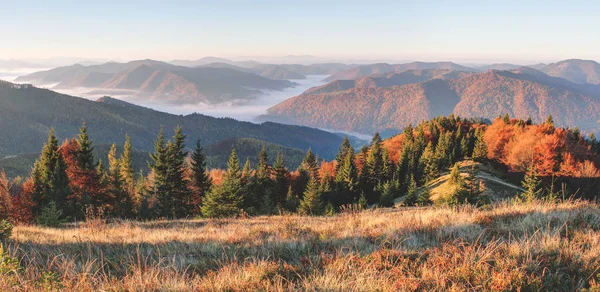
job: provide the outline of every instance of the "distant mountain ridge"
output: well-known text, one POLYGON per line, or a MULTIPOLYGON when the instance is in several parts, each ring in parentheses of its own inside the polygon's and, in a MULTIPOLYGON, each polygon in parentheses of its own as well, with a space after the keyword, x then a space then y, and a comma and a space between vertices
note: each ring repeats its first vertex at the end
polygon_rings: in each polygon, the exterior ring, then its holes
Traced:
MULTIPOLYGON (((397 87, 393 82, 387 85, 375 76, 350 80, 337 80, 323 86, 310 89, 303 94, 285 101, 269 109, 268 115, 262 119, 354 132, 371 133, 378 131, 398 131, 410 123, 414 124, 436 116, 454 114, 464 117, 493 118, 504 114, 524 118, 531 117, 533 121, 541 122, 550 114, 558 125, 573 127, 577 126, 585 131, 600 133, 600 87, 592 84, 577 84, 564 79, 550 76, 532 68, 522 67, 513 71, 491 70, 483 73, 463 72, 453 78, 436 78, 432 70, 421 78, 429 80, 420 83, 417 77, 415 83, 401 84, 409 78, 396 80, 397 87), (365 79, 370 86, 364 86, 365 79)), ((403 74, 414 77, 418 71, 407 71, 390 75, 397 78, 403 74)))
POLYGON ((112 62, 99 65, 84 66, 78 64, 34 73, 17 78, 15 82, 27 82, 39 85, 54 84, 56 88, 80 88, 101 89, 108 93, 112 90, 128 90, 132 96, 164 102, 177 104, 200 103, 214 104, 234 100, 249 100, 260 94, 262 90, 281 90, 288 87, 294 86, 294 83, 283 80, 275 80, 256 75, 252 73, 239 71, 229 68, 202 67, 194 68, 179 66, 152 60, 142 60, 125 63, 118 63, 112 62))
POLYGON ((576 83, 583 84, 587 83, 590 84, 600 84, 600 63, 590 60, 570 59, 554 63, 545 65, 541 65, 537 68, 550 76, 559 77, 576 83))
POLYGON ((373 75, 376 74, 381 74, 393 72, 400 72, 408 70, 422 70, 441 69, 470 72, 476 72, 479 70, 463 66, 450 62, 410 62, 412 63, 398 64, 391 64, 383 63, 364 65, 348 69, 337 73, 325 79, 325 81, 344 80, 350 80, 373 75))

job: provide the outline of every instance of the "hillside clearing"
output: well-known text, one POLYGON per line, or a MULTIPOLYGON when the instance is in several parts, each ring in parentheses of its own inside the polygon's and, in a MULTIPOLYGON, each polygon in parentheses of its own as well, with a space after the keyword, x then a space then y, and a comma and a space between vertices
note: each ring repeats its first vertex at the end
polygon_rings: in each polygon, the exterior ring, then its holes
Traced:
POLYGON ((540 290, 571 291, 589 287, 598 287, 600 260, 600 212, 595 204, 576 201, 557 204, 538 202, 527 204, 497 203, 488 211, 466 206, 457 208, 441 207, 422 209, 379 209, 328 217, 276 216, 245 219, 191 220, 140 222, 126 221, 107 224, 100 221, 57 229, 34 226, 16 226, 12 238, 4 244, 10 255, 20 260, 21 268, 11 266, 5 257, 1 268, 0 289, 34 290, 55 288, 73 291, 107 290, 210 291, 243 291, 252 290, 283 291, 294 290, 347 291, 518 290, 540 290))

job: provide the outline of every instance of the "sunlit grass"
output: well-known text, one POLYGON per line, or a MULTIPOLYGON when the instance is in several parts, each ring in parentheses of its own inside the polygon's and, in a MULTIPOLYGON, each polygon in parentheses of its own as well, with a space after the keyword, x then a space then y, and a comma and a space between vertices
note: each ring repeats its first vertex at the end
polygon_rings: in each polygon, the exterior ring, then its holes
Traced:
POLYGON ((381 209, 328 217, 276 216, 245 219, 191 220, 136 222, 128 221, 89 225, 81 224, 58 229, 33 226, 16 226, 12 238, 4 244, 9 254, 20 261, 20 268, 1 266, 0 289, 40 290, 59 289, 78 291, 94 290, 231 291, 266 290, 274 291, 307 290, 331 291, 492 290, 496 291, 539 290, 569 291, 598 286, 600 267, 600 212, 595 204, 576 201, 557 204, 538 202, 527 204, 499 203, 487 211, 465 206, 456 208, 440 207, 425 209, 381 209))

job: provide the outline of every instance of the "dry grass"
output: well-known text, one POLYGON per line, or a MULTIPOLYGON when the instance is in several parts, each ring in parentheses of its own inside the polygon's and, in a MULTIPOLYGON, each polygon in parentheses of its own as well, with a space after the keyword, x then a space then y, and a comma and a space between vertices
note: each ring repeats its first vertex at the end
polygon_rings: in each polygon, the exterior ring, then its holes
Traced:
POLYGON ((386 209, 328 217, 277 216, 246 219, 134 222, 128 221, 99 225, 89 228, 84 225, 57 229, 34 226, 16 226, 12 237, 5 245, 9 255, 19 260, 20 265, 0 263, 0 290, 128 291, 287 291, 292 290, 325 291, 536 291, 540 290, 569 291, 591 288, 600 289, 600 212, 595 204, 580 202, 554 204, 537 202, 528 205, 502 203, 484 211, 470 207, 399 210, 386 209))

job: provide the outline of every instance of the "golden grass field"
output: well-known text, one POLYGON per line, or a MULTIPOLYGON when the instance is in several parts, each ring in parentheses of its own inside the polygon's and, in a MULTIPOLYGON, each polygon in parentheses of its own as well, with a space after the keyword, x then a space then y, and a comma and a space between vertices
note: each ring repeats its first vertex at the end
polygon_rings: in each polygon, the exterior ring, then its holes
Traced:
POLYGON ((475 291, 568 291, 600 289, 600 212, 596 204, 573 201, 557 204, 537 202, 527 204, 501 203, 482 210, 467 206, 455 208, 437 207, 426 209, 385 209, 349 212, 332 217, 305 217, 288 215, 245 219, 193 220, 139 222, 129 221, 110 223, 100 221, 57 229, 34 226, 16 226, 10 239, 4 243, 6 252, 0 264, 0 290, 132 291, 475 291))

